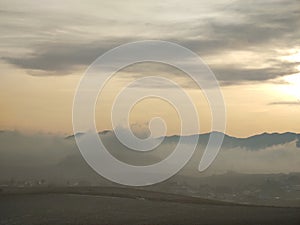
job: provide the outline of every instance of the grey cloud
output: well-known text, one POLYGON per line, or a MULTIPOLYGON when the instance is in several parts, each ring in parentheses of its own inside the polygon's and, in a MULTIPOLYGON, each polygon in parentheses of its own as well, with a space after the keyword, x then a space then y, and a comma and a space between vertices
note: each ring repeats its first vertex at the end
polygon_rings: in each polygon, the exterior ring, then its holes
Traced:
POLYGON ((218 35, 221 37, 225 37, 237 42, 237 44, 246 44, 250 46, 256 46, 259 44, 267 44, 271 42, 273 46, 279 44, 289 45, 293 43, 287 43, 287 39, 296 43, 299 33, 298 28, 300 24, 299 8, 300 4, 299 1, 270 1, 262 3, 256 1, 251 4, 247 4, 248 0, 243 3, 242 0, 235 8, 231 9, 232 13, 237 12, 243 15, 245 21, 226 24, 218 22, 212 24, 213 33, 218 35))
MULTIPOLYGON (((267 80, 276 84, 288 84, 288 82, 273 80, 275 79, 284 76, 288 74, 293 74, 299 72, 296 68, 300 63, 295 63, 289 62, 283 63, 279 61, 273 60, 270 67, 257 69, 255 68, 244 68, 240 66, 236 65, 215 65, 213 64, 209 65, 216 77, 219 82, 223 85, 229 85, 242 84, 260 81, 265 81, 267 80)), ((199 88, 191 78, 190 78, 182 71, 172 67, 163 64, 157 63, 144 63, 140 64, 136 64, 132 67, 128 67, 121 71, 124 73, 123 79, 130 78, 131 77, 136 79, 140 78, 144 76, 148 76, 161 75, 167 78, 179 83, 182 87, 187 88, 199 88)), ((152 83, 146 84, 146 86, 153 87, 164 87, 164 86, 154 82, 152 83)), ((143 83, 142 87, 146 87, 143 83)))
POLYGON ((296 0, 286 1, 235 1, 224 9, 219 7, 219 9, 224 15, 224 20, 218 18, 211 18, 205 22, 207 23, 198 25, 196 21, 192 21, 193 23, 192 29, 194 30, 193 35, 199 35, 203 38, 195 39, 186 43, 187 47, 199 50, 200 53, 207 50, 226 51, 234 49, 238 49, 242 50, 249 49, 253 51, 267 51, 269 48, 274 49, 274 47, 290 47, 297 44, 300 37, 300 32, 299 28, 300 24, 300 2, 296 0), (228 22, 226 16, 230 18, 228 22))
MULTIPOLYGON (((54 44, 52 43, 47 46, 41 45, 36 47, 35 53, 21 58, 6 57, 2 57, 2 59, 10 63, 18 66, 27 69, 30 74, 35 75, 64 75, 70 73, 81 67, 86 67, 94 61, 99 56, 108 50, 121 44, 132 40, 128 37, 123 39, 114 39, 82 44, 78 43, 60 43, 54 44)), ((223 85, 237 84, 238 83, 270 80, 289 74, 298 73, 296 67, 299 63, 284 62, 273 60, 270 67, 260 69, 252 68, 244 68, 239 65, 219 65, 209 64, 212 70, 223 85)), ((139 69, 141 73, 137 76, 161 73, 162 72, 169 75, 182 77, 184 73, 180 72, 177 70, 159 66, 146 67, 148 68, 139 69)), ((135 76, 135 73, 130 70, 126 70, 128 76, 135 76)), ((193 86, 192 82, 187 82, 186 87, 193 86)))
POLYGON ((300 106, 300 100, 296 101, 284 101, 272 102, 268 104, 270 105, 296 105, 300 106))
MULTIPOLYGON (((133 33, 125 32, 122 38, 114 36, 99 36, 100 40, 94 41, 99 37, 94 37, 94 40, 83 39, 78 36, 71 41, 63 38, 57 41, 49 40, 43 36, 42 42, 32 43, 29 46, 31 53, 24 55, 9 55, 1 59, 20 68, 27 69, 29 73, 35 75, 59 75, 71 73, 81 67, 87 66, 97 57, 111 48, 130 41, 135 41, 147 38, 159 37, 166 40, 173 41, 191 49, 196 52, 202 57, 211 56, 218 57, 218 53, 224 53, 236 50, 244 50, 252 52, 258 55, 264 53, 261 63, 273 61, 268 68, 264 68, 246 67, 243 65, 228 66, 228 60, 220 65, 209 64, 223 85, 247 82, 251 82, 269 80, 289 74, 296 73, 296 64, 285 62, 280 62, 277 58, 281 55, 274 55, 274 48, 283 48, 287 49, 292 48, 297 44, 300 37, 299 27, 300 19, 299 1, 292 0, 290 1, 270 1, 266 2, 236 1, 232 2, 228 7, 216 10, 220 10, 220 14, 224 15, 224 19, 209 17, 203 20, 195 19, 189 20, 185 27, 181 22, 167 21, 159 25, 150 21, 144 26, 144 29, 151 29, 152 34, 146 34, 150 30, 145 30, 145 35, 133 33), (174 32, 180 28, 177 34, 174 32), (226 17, 231 18, 227 21, 226 17), (153 35, 158 32, 159 30, 159 34, 153 35)), ((61 25, 55 25, 46 19, 45 20, 49 26, 37 28, 44 30, 52 26, 56 26, 54 31, 61 27, 65 28, 74 23, 73 18, 77 18, 74 14, 68 19, 59 14, 60 21, 63 21, 61 25)), ((111 21, 113 20, 95 20, 94 24, 100 22, 101 26, 112 24, 117 27, 123 24, 122 20, 111 21)), ((84 19, 81 23, 81 27, 88 26, 88 22, 92 22, 92 20, 84 19)), ((137 25, 141 25, 141 21, 137 21, 137 25)))
POLYGON ((107 39, 95 42, 87 43, 51 43, 44 45, 40 45, 35 48, 34 53, 21 57, 2 57, 2 59, 8 62, 17 66, 29 70, 30 74, 40 75, 38 74, 60 75, 64 75, 72 72, 76 69, 81 66, 86 66, 90 64, 99 56, 110 49, 128 41, 125 37, 124 39, 107 39))
POLYGON ((252 68, 248 68, 238 67, 235 65, 229 65, 223 66, 211 65, 211 67, 214 72, 219 80, 225 85, 241 83, 246 82, 263 81, 270 80, 284 76, 289 74, 293 74, 299 71, 295 68, 300 63, 286 63, 276 62, 278 63, 269 67, 260 69, 252 68))

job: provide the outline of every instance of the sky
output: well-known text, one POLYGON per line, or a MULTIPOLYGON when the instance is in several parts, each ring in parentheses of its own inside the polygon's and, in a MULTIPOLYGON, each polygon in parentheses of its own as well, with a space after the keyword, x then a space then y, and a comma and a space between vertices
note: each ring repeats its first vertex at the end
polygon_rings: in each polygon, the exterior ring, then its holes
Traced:
MULTIPOLYGON (((98 57, 110 49, 129 42, 144 40, 162 40, 177 43, 197 53, 211 69, 220 83, 227 111, 227 121, 226 133, 238 137, 243 137, 265 132, 284 132, 288 131, 300 133, 300 8, 299 0, 237 1, 228 0, 206 1, 91 1, 26 1, 0 0, 0 116, 0 130, 18 130, 26 132, 44 132, 68 134, 72 133, 72 107, 74 95, 79 81, 90 64, 98 57)), ((103 90, 96 107, 96 122, 98 130, 111 129, 110 113, 114 98, 124 85, 139 77, 150 75, 160 75, 173 80, 183 87, 195 102, 201 126, 200 134, 211 130, 211 116, 209 106, 202 91, 182 72, 171 66, 145 63, 128 67, 116 73, 103 90)), ((170 104, 158 99, 151 98, 137 104, 133 109, 130 116, 131 126, 138 130, 143 130, 153 116, 162 116, 168 127, 167 135, 176 134, 180 131, 180 122, 178 116, 170 104)), ((170 91, 159 84, 151 83, 146 88, 170 91)))

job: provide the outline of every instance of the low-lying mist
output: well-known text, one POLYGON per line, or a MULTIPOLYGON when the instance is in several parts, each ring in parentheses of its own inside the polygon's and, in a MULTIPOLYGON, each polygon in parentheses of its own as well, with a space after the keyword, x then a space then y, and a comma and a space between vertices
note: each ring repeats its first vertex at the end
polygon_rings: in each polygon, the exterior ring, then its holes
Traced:
MULTIPOLYGON (((91 182, 102 180, 86 163, 80 153, 76 145, 74 136, 65 137, 57 135, 39 134, 25 134, 15 131, 2 131, 0 134, 0 180, 19 179, 43 179, 63 182, 69 180, 87 180, 91 182)), ((181 175, 194 177, 225 173, 229 171, 240 173, 260 174, 261 173, 283 173, 300 172, 300 161, 299 135, 291 133, 283 134, 264 134, 242 139, 226 136, 222 147, 216 159, 208 169, 202 173, 198 172, 198 165, 206 145, 208 134, 199 135, 199 143, 193 157, 180 173, 181 175)), ((100 137, 107 149, 117 158, 125 162, 136 165, 146 165, 155 163, 166 157, 172 152, 176 145, 178 140, 178 136, 166 137, 160 146, 152 151, 148 152, 139 152, 128 149, 120 143, 111 131, 100 133, 100 137)), ((188 142, 188 137, 184 137, 185 141, 188 142)))

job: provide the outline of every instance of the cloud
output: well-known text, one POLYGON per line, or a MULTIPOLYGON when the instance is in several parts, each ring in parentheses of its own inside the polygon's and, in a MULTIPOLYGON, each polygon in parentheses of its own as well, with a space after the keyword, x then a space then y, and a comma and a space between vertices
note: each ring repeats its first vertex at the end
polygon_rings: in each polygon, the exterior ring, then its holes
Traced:
POLYGON ((244 151, 240 148, 228 149, 225 151, 221 151, 221 152, 212 166, 211 172, 219 172, 232 171, 244 173, 280 173, 299 172, 299 166, 300 161, 299 154, 299 149, 296 145, 295 141, 281 145, 277 145, 261 149, 258 151, 244 151))
POLYGON ((299 72, 296 68, 300 63, 291 63, 293 62, 282 63, 279 61, 271 63, 273 64, 266 68, 248 68, 238 67, 235 65, 215 66, 211 66, 217 78, 221 81, 223 85, 239 84, 251 82, 262 81, 268 81, 273 82, 272 80, 291 74, 297 73, 299 72))
POLYGON ((120 44, 129 41, 125 38, 120 40, 116 39, 110 39, 92 42, 90 43, 52 43, 41 45, 36 46, 32 54, 27 54, 27 56, 19 57, 2 57, 3 60, 10 63, 22 68, 29 70, 30 73, 34 75, 43 75, 47 74, 52 75, 65 75, 71 73, 82 66, 86 67, 94 61, 99 55, 120 44))
POLYGON ((61 158, 73 153, 75 145, 64 141, 61 137, 57 135, 35 134, 24 134, 17 131, 2 131, 0 134, 0 166, 13 166, 17 167, 28 166, 43 166, 52 165, 58 163, 61 158))
POLYGON ((26 12, 20 11, 4 10, 3 21, 13 21, 8 25, 2 22, 0 26, 8 33, 7 43, 4 47, 17 52, 24 48, 28 50, 19 54, 10 53, 1 59, 6 62, 26 70, 33 75, 63 75, 72 73, 91 64, 93 60, 108 50, 126 42, 148 39, 161 39, 178 43, 198 53, 207 62, 223 85, 238 84, 246 82, 269 81, 275 78, 297 72, 295 68, 298 64, 280 61, 280 57, 286 53, 278 53, 273 49, 281 49, 286 50, 297 47, 300 36, 300 12, 299 8, 300 2, 296 0, 286 1, 275 0, 266 2, 238 1, 229 2, 224 0, 219 4, 200 2, 194 2, 186 3, 190 8, 199 10, 191 10, 191 15, 187 18, 181 13, 180 8, 169 9, 172 3, 159 6, 166 10, 166 14, 159 14, 157 5, 151 6, 145 2, 136 6, 139 12, 145 12, 144 15, 133 15, 131 7, 121 4, 124 9, 119 9, 120 17, 112 19, 110 13, 104 13, 119 5, 104 4, 103 13, 99 15, 95 13, 90 4, 83 5, 92 13, 82 12, 74 6, 74 12, 68 11, 62 7, 61 11, 55 8, 48 11, 44 9, 30 9, 26 12), (226 57, 230 53, 234 54, 240 51, 249 52, 241 57, 226 57), (25 18, 26 24, 22 24, 12 19, 25 18), (147 12, 151 9, 157 15, 156 20, 147 12), (32 38, 19 39, 21 34, 25 34, 32 38), (57 16, 50 18, 50 14, 58 11, 57 16), (206 14, 198 14, 200 9, 206 10, 206 14), (251 55, 256 55, 257 59, 247 58, 251 55))
POLYGON ((270 105, 296 105, 300 106, 300 100, 296 101, 284 101, 272 102, 268 104, 270 105))
MULTIPOLYGON (((230 171, 256 173, 263 173, 300 172, 299 167, 300 160, 299 153, 299 135, 293 133, 275 134, 263 134, 242 139, 226 136, 225 140, 217 159, 212 165, 212 169, 209 173, 230 171)), ((69 160, 75 157, 78 164, 72 165, 81 168, 79 164, 85 163, 77 147, 73 135, 66 138, 61 136, 40 134, 24 134, 13 131, 4 131, 0 133, 0 167, 7 171, 1 176, 9 176, 11 168, 19 168, 18 173, 24 173, 20 168, 39 168, 42 170, 49 167, 55 167, 64 163, 69 164, 69 160)), ((167 157, 174 149, 177 144, 179 136, 172 136, 165 138, 159 147, 155 148, 153 151, 143 152, 134 151, 126 147, 118 140, 112 132, 105 131, 99 135, 104 144, 113 156, 122 161, 135 165, 147 165, 155 163, 167 157)), ((198 173, 196 169, 207 143, 208 135, 204 134, 199 136, 199 144, 191 161, 186 167, 185 174, 190 175, 191 171, 198 173)), ((189 137, 184 137, 183 141, 189 145, 189 137)), ((139 127, 137 132, 141 132, 139 127)))

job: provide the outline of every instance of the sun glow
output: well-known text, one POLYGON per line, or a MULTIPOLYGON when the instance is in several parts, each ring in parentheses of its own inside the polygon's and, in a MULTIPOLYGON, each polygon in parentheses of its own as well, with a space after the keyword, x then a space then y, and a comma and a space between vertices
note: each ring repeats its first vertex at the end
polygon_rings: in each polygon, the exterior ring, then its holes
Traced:
POLYGON ((295 49, 293 50, 289 53, 292 53, 286 56, 283 56, 282 59, 286 61, 293 62, 300 62, 300 51, 299 49, 295 49))
MULTIPOLYGON (((285 96, 289 98, 292 100, 296 100, 300 101, 300 66, 299 64, 296 68, 299 72, 299 73, 289 75, 285 76, 282 78, 283 80, 286 84, 281 86, 280 88, 281 92, 288 96, 285 96)), ((292 50, 291 50, 289 55, 285 56, 282 57, 282 60, 294 63, 296 63, 300 62, 300 50, 298 49, 294 49, 292 50)))
POLYGON ((286 85, 282 85, 280 89, 285 94, 289 96, 286 96, 293 99, 291 100, 300 100, 300 73, 296 74, 294 74, 292 75, 286 76, 283 78, 286 83, 287 81, 287 84, 286 85))

